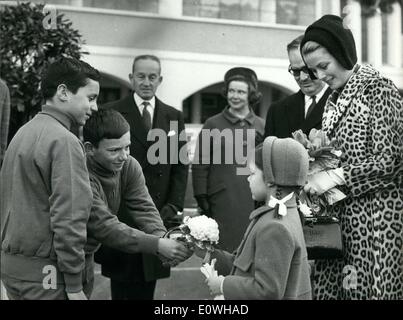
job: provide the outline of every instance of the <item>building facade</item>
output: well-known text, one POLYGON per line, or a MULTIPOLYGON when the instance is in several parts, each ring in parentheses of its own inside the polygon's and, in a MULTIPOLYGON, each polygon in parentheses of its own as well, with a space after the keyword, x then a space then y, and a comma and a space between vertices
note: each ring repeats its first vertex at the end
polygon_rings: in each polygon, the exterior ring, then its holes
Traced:
POLYGON ((221 95, 224 72, 235 66, 245 66, 255 70, 259 79, 259 87, 263 94, 263 99, 255 111, 264 118, 272 101, 276 100, 299 89, 293 78, 287 71, 288 64, 286 44, 305 31, 305 27, 324 14, 335 14, 345 16, 346 24, 354 31, 360 62, 370 62, 395 82, 399 89, 403 91, 402 46, 402 11, 399 2, 393 3, 394 11, 390 14, 377 14, 369 18, 364 17, 360 3, 354 0, 166 0, 122 0, 118 1, 96 0, 35 0, 30 2, 46 3, 54 6, 73 22, 73 27, 79 30, 86 42, 85 50, 91 53, 83 58, 104 73, 100 103, 117 99, 126 94, 130 88, 128 78, 134 56, 147 53, 158 55, 162 62, 162 72, 164 79, 157 94, 160 98, 184 112, 186 124, 201 124, 208 117, 221 111, 226 101, 221 95))

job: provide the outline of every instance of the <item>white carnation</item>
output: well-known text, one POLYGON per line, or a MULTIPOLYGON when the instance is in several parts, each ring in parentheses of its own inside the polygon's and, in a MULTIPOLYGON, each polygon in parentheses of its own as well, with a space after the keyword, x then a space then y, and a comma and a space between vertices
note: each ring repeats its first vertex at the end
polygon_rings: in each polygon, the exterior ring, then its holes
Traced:
POLYGON ((204 215, 200 215, 202 216, 197 216, 192 218, 188 216, 184 218, 184 224, 187 225, 190 230, 190 235, 194 237, 197 241, 207 241, 211 243, 218 243, 219 237, 219 231, 217 222, 215 220, 204 215))

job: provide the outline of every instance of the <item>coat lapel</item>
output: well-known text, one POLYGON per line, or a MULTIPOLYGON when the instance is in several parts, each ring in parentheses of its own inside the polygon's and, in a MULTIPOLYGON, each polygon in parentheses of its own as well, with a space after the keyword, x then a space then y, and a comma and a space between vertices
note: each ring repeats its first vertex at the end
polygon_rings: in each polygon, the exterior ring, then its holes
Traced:
POLYGON ((129 124, 131 128, 131 133, 141 145, 147 148, 147 132, 143 123, 142 117, 140 113, 139 109, 134 100, 133 95, 129 95, 122 103, 123 107, 121 112, 128 120, 129 124))
POLYGON ((295 128, 299 128, 301 123, 304 121, 304 96, 302 92, 298 91, 294 98, 286 105, 286 114, 288 125, 289 130, 292 134, 292 130, 293 132, 295 128))
POLYGON ((356 96, 358 92, 360 92, 371 76, 377 73, 372 67, 368 65, 369 66, 361 66, 358 71, 354 73, 347 82, 341 92, 333 91, 326 104, 324 112, 323 121, 323 129, 329 137, 332 137, 335 129, 346 112, 347 108, 356 96))
POLYGON ((163 130, 167 133, 169 132, 170 128, 170 123, 169 119, 168 114, 166 111, 166 108, 163 107, 162 102, 158 99, 156 97, 155 102, 155 106, 153 122, 153 128, 158 128, 163 130))
MULTIPOLYGON (((249 224, 245 232, 241 242, 240 244, 234 253, 235 253, 235 255, 234 259, 235 259, 240 256, 247 240, 253 228, 261 216, 266 213, 273 210, 273 208, 270 208, 265 205, 257 209, 256 209, 251 213, 249 218, 251 222, 249 224)), ((233 265, 230 274, 234 274, 236 269, 236 265, 233 265)))

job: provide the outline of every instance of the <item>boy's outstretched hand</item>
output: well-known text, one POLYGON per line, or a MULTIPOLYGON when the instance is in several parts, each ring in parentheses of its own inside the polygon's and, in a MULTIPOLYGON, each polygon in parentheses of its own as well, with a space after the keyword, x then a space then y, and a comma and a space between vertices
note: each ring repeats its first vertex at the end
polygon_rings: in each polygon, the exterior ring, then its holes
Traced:
POLYGON ((165 266, 175 266, 181 262, 186 260, 193 255, 193 250, 189 248, 182 242, 171 239, 160 238, 158 245, 158 254, 163 262, 165 266))

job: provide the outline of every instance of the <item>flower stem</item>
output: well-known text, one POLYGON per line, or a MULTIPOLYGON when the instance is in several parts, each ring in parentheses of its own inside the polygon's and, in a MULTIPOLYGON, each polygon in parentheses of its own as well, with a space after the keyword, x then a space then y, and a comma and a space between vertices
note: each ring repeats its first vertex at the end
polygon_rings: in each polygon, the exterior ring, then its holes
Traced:
POLYGON ((211 258, 211 252, 212 251, 208 250, 207 249, 206 254, 203 260, 203 264, 207 263, 210 264, 211 258))

